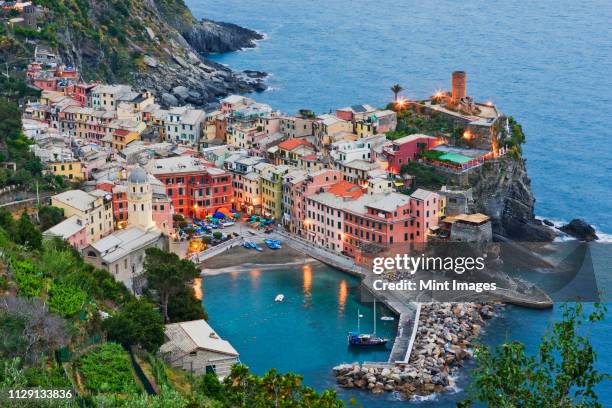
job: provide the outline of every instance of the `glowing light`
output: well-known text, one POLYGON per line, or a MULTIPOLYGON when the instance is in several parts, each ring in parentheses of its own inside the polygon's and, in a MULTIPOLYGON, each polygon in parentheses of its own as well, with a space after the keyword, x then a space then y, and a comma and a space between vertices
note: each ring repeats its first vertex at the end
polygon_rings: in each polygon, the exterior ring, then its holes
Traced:
POLYGON ((310 300, 311 296, 312 282, 312 269, 311 265, 304 265, 303 268, 303 293, 304 291, 305 300, 310 300))
POLYGON ((494 106, 494 103, 491 101, 487 101, 486 104, 487 106, 492 107, 494 106))
POLYGON ((473 134, 468 130, 466 130, 463 134, 462 138, 465 140, 469 141, 470 140, 473 138, 473 134))
POLYGON ((342 280, 340 283, 338 297, 338 308, 340 313, 343 313, 345 309, 346 302, 348 295, 348 286, 346 281, 342 280))
POLYGON ((193 205, 194 210, 197 210, 198 209, 198 205, 196 204, 193 205))
POLYGON ((198 300, 202 300, 202 294, 203 296, 202 289, 202 278, 195 278, 193 283, 193 287, 195 296, 198 300))
POLYGON ((397 108, 400 109, 401 109, 407 106, 407 100, 402 98, 398 98, 395 103, 397 108))
POLYGON ((433 98, 435 99, 439 99, 443 97, 444 96, 444 92, 442 90, 438 90, 434 93, 433 98))

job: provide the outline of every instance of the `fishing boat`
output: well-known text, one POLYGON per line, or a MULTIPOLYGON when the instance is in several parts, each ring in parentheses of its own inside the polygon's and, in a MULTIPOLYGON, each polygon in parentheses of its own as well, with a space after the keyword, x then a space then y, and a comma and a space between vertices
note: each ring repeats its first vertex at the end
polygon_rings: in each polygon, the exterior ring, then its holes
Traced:
POLYGON ((254 249, 259 252, 262 252, 263 250, 258 244, 254 243, 252 243, 254 249))
POLYGON ((249 249, 256 249, 256 244, 250 241, 244 241, 242 245, 244 248, 249 249))
POLYGON ((282 248, 279 240, 268 239, 264 239, 264 242, 269 248, 274 250, 282 248))
POLYGON ((368 347, 385 346, 389 340, 385 338, 376 335, 376 301, 374 298, 374 313, 373 315, 374 329, 373 333, 367 333, 365 334, 360 332, 360 319, 363 317, 358 310, 358 327, 357 332, 349 332, 347 340, 349 346, 358 347, 368 347))
POLYGON ((278 294, 275 298, 275 302, 280 302, 284 301, 284 295, 282 294, 278 294))

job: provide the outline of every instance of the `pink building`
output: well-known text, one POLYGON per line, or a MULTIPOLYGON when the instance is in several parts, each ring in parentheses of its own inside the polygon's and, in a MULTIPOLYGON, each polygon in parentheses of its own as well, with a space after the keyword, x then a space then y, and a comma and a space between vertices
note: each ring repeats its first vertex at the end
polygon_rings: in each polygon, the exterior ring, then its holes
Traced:
POLYGON ((406 136, 393 141, 391 145, 383 148, 383 155, 386 156, 388 163, 388 172, 395 174, 399 174, 403 166, 416 159, 421 152, 428 150, 439 144, 439 142, 437 138, 431 136, 419 134, 415 134, 406 136))
POLYGON ((76 215, 75 214, 44 232, 44 236, 48 238, 58 237, 69 243, 70 245, 79 250, 85 247, 89 244, 87 236, 87 222, 76 215))
POLYGON ((368 263, 370 254, 386 250, 393 245, 417 242, 425 242, 428 234, 428 229, 438 225, 438 204, 439 198, 437 194, 429 191, 419 189, 410 196, 397 193, 376 194, 364 196, 360 199, 348 204, 345 208, 346 213, 344 217, 344 236, 343 249, 345 254, 354 258, 359 263, 368 263))
POLYGON ((343 180, 343 175, 340 170, 324 169, 307 175, 305 179, 299 183, 297 187, 292 189, 292 199, 291 224, 290 228, 291 232, 295 233, 301 236, 305 236, 305 230, 303 222, 306 217, 306 197, 321 192, 325 192, 333 185, 343 180))
POLYGON ((339 252, 343 252, 343 225, 346 205, 350 202, 353 202, 364 194, 360 186, 343 180, 329 187, 327 191, 306 197, 306 219, 303 221, 306 228, 306 238, 317 245, 339 252))

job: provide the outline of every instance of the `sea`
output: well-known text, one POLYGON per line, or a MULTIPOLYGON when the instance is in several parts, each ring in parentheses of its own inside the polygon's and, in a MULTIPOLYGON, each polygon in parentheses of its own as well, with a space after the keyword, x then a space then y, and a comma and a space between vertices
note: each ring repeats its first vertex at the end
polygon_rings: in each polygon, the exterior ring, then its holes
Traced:
MULTIPOLYGON (((236 70, 253 69, 268 72, 268 90, 253 97, 289 114, 305 107, 324 114, 338 107, 362 103, 383 106, 393 97, 389 87, 397 82, 404 88, 403 95, 409 98, 425 98, 437 90, 450 88, 450 73, 454 70, 468 71, 468 94, 480 101, 490 101, 522 124, 527 140, 523 151, 536 200, 536 215, 560 223, 582 217, 595 227, 602 241, 612 239, 612 84, 612 7, 609 0, 545 0, 522 3, 494 0, 417 2, 413 0, 380 2, 363 0, 301 1, 185 0, 196 17, 232 22, 261 32, 266 36, 252 49, 208 56, 236 70)), ((250 280, 252 271, 237 272, 236 278, 224 274, 204 279, 204 303, 216 328, 242 351, 243 361, 260 373, 270 367, 304 373, 306 383, 320 389, 334 384, 330 380, 330 367, 353 358, 341 347, 333 352, 326 349, 328 342, 335 344, 335 336, 344 337, 348 322, 337 324, 337 304, 328 304, 324 295, 308 307, 291 308, 290 325, 279 324, 278 310, 270 305, 251 315, 251 302, 268 302, 285 275, 293 277, 295 285, 303 285, 300 268, 288 265, 284 275, 276 271, 260 271, 260 288, 249 297, 240 290, 235 293, 228 290, 233 280, 250 280), (251 330, 260 330, 257 318, 273 325, 265 332, 281 341, 247 342, 251 330), (329 311, 309 315, 313 308, 329 311), (225 324, 227 315, 235 319, 225 324)), ((548 312, 509 307, 484 330, 483 341, 491 346, 503 341, 522 340, 532 352, 543 333, 561 315, 559 306, 548 312)), ((463 370, 455 393, 440 394, 423 401, 394 401, 394 396, 375 397, 358 392, 355 396, 366 407, 405 406, 409 405, 450 407, 465 397, 469 382, 469 369, 463 370)), ((611 316, 591 329, 591 340, 599 354, 597 365, 602 370, 612 366, 611 316)), ((314 270, 313 286, 322 285, 337 294, 339 282, 345 280, 350 290, 345 308, 347 322, 354 310, 351 279, 332 271, 318 273, 321 267, 314 270), (325 282, 324 275, 336 276, 334 283, 325 282)), ((612 384, 599 387, 602 405, 612 407, 612 384)), ((342 397, 354 396, 342 391, 342 397)))

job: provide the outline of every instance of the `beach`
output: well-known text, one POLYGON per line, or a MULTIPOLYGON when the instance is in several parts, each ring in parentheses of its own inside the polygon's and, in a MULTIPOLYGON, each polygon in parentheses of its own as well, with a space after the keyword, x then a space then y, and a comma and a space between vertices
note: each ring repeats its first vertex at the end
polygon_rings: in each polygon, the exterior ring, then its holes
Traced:
POLYGON ((256 266, 279 266, 315 262, 315 260, 292 248, 285 244, 280 250, 271 250, 264 246, 262 253, 252 249, 247 249, 241 246, 234 247, 225 252, 215 256, 203 262, 199 265, 202 270, 202 275, 212 275, 222 273, 226 273, 256 266))

